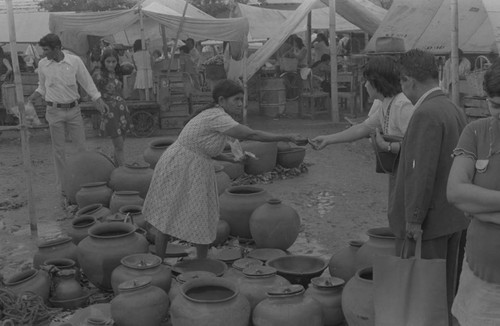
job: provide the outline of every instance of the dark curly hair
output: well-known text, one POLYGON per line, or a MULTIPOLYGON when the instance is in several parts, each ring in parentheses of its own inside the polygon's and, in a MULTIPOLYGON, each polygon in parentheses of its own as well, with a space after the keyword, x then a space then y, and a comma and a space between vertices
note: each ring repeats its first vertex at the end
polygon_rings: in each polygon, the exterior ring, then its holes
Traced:
POLYGON ((419 82, 424 82, 431 79, 433 80, 437 80, 439 75, 437 62, 435 57, 432 53, 428 52, 418 49, 413 49, 408 51, 402 55, 400 60, 401 66, 401 72, 402 74, 413 78, 419 82))
POLYGON ((116 63, 115 72, 117 76, 121 76, 122 75, 121 68, 119 63, 119 59, 118 55, 116 51, 111 49, 106 49, 102 54, 100 59, 101 67, 101 72, 106 75, 109 73, 106 68, 105 64, 105 60, 109 57, 113 56, 116 60, 116 63))
POLYGON ((44 47, 45 46, 50 48, 53 50, 57 48, 61 49, 62 45, 60 38, 55 34, 51 33, 50 33, 46 35, 39 40, 39 45, 40 47, 44 47))
POLYGON ((400 93, 401 93, 400 74, 400 67, 394 58, 387 56, 378 56, 370 59, 370 61, 364 66, 363 77, 370 82, 371 85, 380 93, 385 97, 392 97, 400 93))
POLYGON ((500 96, 500 59, 497 58, 490 67, 489 67, 484 76, 483 84, 483 88, 488 96, 489 97, 496 97, 500 96))

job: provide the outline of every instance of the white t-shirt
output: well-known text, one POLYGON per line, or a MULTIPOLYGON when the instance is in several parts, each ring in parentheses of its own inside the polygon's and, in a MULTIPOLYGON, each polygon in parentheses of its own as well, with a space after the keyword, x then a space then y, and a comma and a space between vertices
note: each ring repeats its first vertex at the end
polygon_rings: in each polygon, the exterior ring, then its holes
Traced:
POLYGON ((403 137, 405 134, 410 120, 415 109, 411 102, 402 92, 391 98, 385 98, 381 101, 375 102, 370 111, 368 118, 362 123, 374 130, 378 128, 385 134, 403 137), (390 106, 390 110, 387 123, 385 123, 387 114, 390 106))

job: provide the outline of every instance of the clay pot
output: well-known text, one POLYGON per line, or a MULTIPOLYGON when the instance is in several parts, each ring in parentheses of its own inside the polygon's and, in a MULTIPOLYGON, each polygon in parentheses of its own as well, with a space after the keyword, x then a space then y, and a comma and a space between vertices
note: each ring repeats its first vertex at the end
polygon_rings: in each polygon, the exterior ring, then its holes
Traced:
POLYGON ((94 225, 98 222, 94 216, 88 215, 82 215, 75 218, 72 222, 72 228, 68 231, 68 235, 72 238, 73 243, 76 245, 83 239, 88 236, 88 230, 94 225))
POLYGON ((137 205, 142 206, 144 202, 144 199, 140 197, 138 191, 115 191, 111 197, 110 206, 110 210, 112 214, 117 213, 121 207, 129 205, 137 205))
POLYGON ((292 147, 290 143, 288 142, 279 142, 278 141, 277 146, 278 153, 289 149, 292 147))
POLYGON ((217 246, 222 244, 228 239, 230 232, 230 227, 228 223, 224 220, 219 220, 217 226, 216 238, 214 241, 211 245, 213 246, 217 246))
POLYGON ((264 190, 265 189, 249 186, 235 186, 229 188, 219 197, 220 219, 227 221, 230 226, 230 233, 231 235, 247 239, 251 239, 252 235, 251 235, 249 223, 250 217, 254 210, 266 202, 272 196, 264 190))
POLYGON ((247 151, 252 153, 259 159, 250 159, 245 162, 245 171, 247 174, 258 175, 263 173, 268 172, 273 170, 276 164, 277 156, 277 144, 273 142, 268 143, 255 141, 246 141, 241 143, 243 151, 247 151))
POLYGON ((57 275, 54 280, 54 288, 53 293, 51 298, 59 301, 64 300, 70 300, 80 298, 85 294, 82 287, 76 279, 74 270, 64 270, 57 273, 57 275))
POLYGON ((83 185, 93 182, 108 182, 112 171, 114 170, 115 166, 112 160, 101 152, 83 151, 70 156, 66 159, 66 163, 64 175, 64 183, 63 187, 67 198, 70 203, 76 203, 76 193, 81 189, 83 185))
POLYGON ((41 297, 44 301, 48 300, 50 288, 51 283, 50 278, 48 273, 42 270, 29 269, 25 271, 18 273, 14 275, 10 278, 4 281, 4 287, 18 295, 24 292, 28 291, 33 292, 41 297))
POLYGON ((77 205, 81 208, 93 204, 101 204, 105 207, 109 207, 109 202, 113 191, 107 187, 107 182, 93 182, 82 185, 82 187, 76 194, 76 199, 77 205))
POLYGON ((238 163, 223 161, 218 161, 216 160, 215 162, 223 167, 222 171, 226 173, 229 177, 232 181, 233 180, 239 177, 244 174, 244 164, 239 162, 238 163))
POLYGON ((105 326, 109 324, 109 320, 108 319, 92 317, 86 318, 84 326, 105 326))
POLYGON ((204 278, 188 282, 181 287, 181 295, 177 295, 174 300, 170 309, 171 320, 173 325, 180 326, 191 326, 195 325, 200 326, 223 325, 240 326, 247 326, 250 318, 250 306, 248 301, 243 295, 239 293, 237 286, 230 281, 218 278, 204 278))
POLYGON ((294 147, 284 150, 278 152, 277 157, 277 163, 285 168, 296 168, 300 166, 304 159, 306 153, 305 148, 299 147, 294 147))
POLYGON ((371 267, 363 269, 357 271, 354 277, 351 278, 344 287, 342 297, 342 309, 346 320, 349 326, 371 326, 375 325, 374 313, 373 290, 373 272, 371 267))
POLYGON ((249 222, 251 235, 255 242, 257 248, 275 248, 285 250, 292 246, 298 236, 300 229, 300 217, 294 209, 286 205, 282 204, 281 200, 277 199, 270 199, 264 204, 255 209, 251 215, 249 222))
POLYGON ((395 256, 395 236, 389 228, 385 227, 380 228, 374 228, 367 231, 369 238, 358 250, 356 256, 356 270, 367 267, 372 267, 374 262, 377 257, 382 256, 395 256))
POLYGON ((139 325, 160 326, 163 320, 167 317, 169 304, 168 295, 161 289, 155 286, 151 285, 151 277, 145 276, 121 283, 118 287, 119 293, 111 302, 111 316, 116 324, 122 326, 135 326, 139 325))
POLYGON ((205 271, 194 271, 190 272, 186 272, 178 275, 172 282, 170 290, 168 294, 171 303, 180 292, 180 289, 182 285, 189 281, 195 280, 203 278, 215 278, 216 276, 214 273, 205 271))
POLYGON ((249 267, 254 266, 262 266, 263 262, 257 259, 249 258, 242 258, 233 262, 231 266, 226 272, 223 276, 223 278, 229 279, 237 283, 239 279, 244 277, 243 270, 249 267))
POLYGON ((123 166, 118 167, 111 173, 109 185, 115 192, 122 191, 138 191, 141 198, 145 198, 149 188, 153 174, 153 171, 147 163, 128 163, 123 166))
POLYGON ((176 137, 163 137, 165 138, 156 139, 150 142, 143 154, 144 161, 150 164, 150 168, 154 169, 157 163, 161 156, 168 147, 176 141, 176 137))
POLYGON ((98 221, 102 221, 108 216, 112 213, 111 212, 107 207, 105 207, 101 204, 91 204, 80 209, 76 212, 76 216, 79 217, 83 215, 88 215, 92 216, 98 221))
POLYGON ((332 256, 329 262, 329 272, 331 276, 340 278, 347 282, 355 274, 356 270, 356 255, 359 249, 365 242, 358 240, 352 240, 348 242, 348 246, 342 249, 336 253, 332 256))
POLYGON ((298 326, 322 326, 323 322, 322 309, 320 304, 312 298, 304 295, 304 287, 296 284, 274 288, 268 292, 268 298, 262 301, 255 307, 252 319, 254 326, 273 326, 277 325, 298 326))
POLYGON ((138 226, 138 227, 146 230, 147 228, 147 224, 142 213, 142 206, 136 205, 128 205, 120 207, 119 211, 119 215, 121 215, 124 219, 125 221, 126 215, 130 217, 132 223, 138 226))
POLYGON ((275 287, 290 285, 289 281, 276 274, 276 269, 266 266, 260 266, 254 265, 243 270, 244 278, 239 278, 237 283, 241 294, 245 295, 249 302, 252 310, 254 309, 257 304, 267 298, 267 292, 275 287))
POLYGON ((33 260, 33 268, 39 268, 47 259, 62 258, 67 258, 77 262, 77 249, 76 245, 72 242, 72 238, 68 237, 60 237, 53 240, 46 241, 42 242, 38 245, 38 250, 35 254, 33 260))
POLYGON ((118 285, 126 281, 132 280, 138 277, 147 276, 151 277, 151 284, 160 288, 167 293, 169 292, 172 280, 171 269, 165 265, 163 265, 160 257, 149 254, 135 254, 124 257, 121 261, 121 265, 114 269, 111 276, 111 283, 114 293, 118 295, 118 285))
POLYGON ((304 294, 314 299, 321 305, 323 313, 323 320, 324 326, 334 326, 341 325, 344 319, 342 308, 342 290, 345 283, 344 280, 333 277, 319 277, 311 279, 311 284, 304 294))
POLYGON ((103 290, 111 290, 111 275, 113 270, 120 265, 121 259, 129 255, 136 253, 147 253, 149 248, 147 240, 141 235, 135 232, 136 227, 130 224, 122 223, 101 223, 90 228, 88 232, 89 236, 82 240, 78 245, 78 260, 85 274, 91 283, 103 290))
POLYGON ((76 271, 77 268, 76 263, 74 260, 65 258, 55 258, 51 259, 48 259, 44 261, 42 265, 43 267, 52 266, 56 267, 59 270, 72 270, 76 271))
POLYGON ((225 190, 226 189, 231 186, 231 180, 229 176, 223 171, 224 167, 220 164, 216 164, 215 167, 215 171, 217 187, 218 195, 221 195, 225 190))

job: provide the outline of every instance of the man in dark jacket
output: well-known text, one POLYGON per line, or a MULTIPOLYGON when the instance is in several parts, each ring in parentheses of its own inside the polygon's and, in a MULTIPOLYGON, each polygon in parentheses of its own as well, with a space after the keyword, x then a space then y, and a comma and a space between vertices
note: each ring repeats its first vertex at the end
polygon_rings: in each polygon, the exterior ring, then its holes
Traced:
POLYGON ((403 243, 406 239, 414 247, 414 239, 421 233, 423 241, 421 257, 429 259, 441 258, 447 260, 447 292, 450 309, 454 297, 459 253, 462 233, 468 227, 468 221, 462 212, 448 202, 446 196, 446 189, 449 172, 453 161, 452 154, 466 121, 463 112, 452 103, 443 93, 438 86, 438 69, 434 56, 430 53, 419 50, 411 50, 401 57, 401 84, 403 92, 414 105, 415 109, 402 144, 393 198, 389 205, 389 224, 396 236, 396 254, 399 255, 403 243))

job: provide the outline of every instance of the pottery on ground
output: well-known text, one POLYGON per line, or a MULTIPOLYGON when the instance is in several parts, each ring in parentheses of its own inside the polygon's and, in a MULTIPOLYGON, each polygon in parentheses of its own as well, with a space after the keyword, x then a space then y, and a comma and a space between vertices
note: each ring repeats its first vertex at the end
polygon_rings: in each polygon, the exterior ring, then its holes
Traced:
POLYGON ((121 207, 129 205, 135 205, 142 206, 144 202, 143 198, 139 196, 139 191, 115 191, 112 196, 110 202, 110 210, 112 214, 117 213, 121 207))
POLYGON ((273 267, 277 270, 278 274, 289 280, 293 284, 299 284, 305 287, 307 287, 313 277, 320 276, 327 266, 327 262, 318 257, 301 255, 289 255, 281 257, 275 258, 266 262, 266 265, 273 267))
POLYGON ((18 295, 22 294, 24 292, 29 291, 34 293, 40 296, 44 301, 48 300, 50 288, 51 283, 49 274, 42 270, 29 269, 25 271, 20 272, 14 275, 10 278, 4 281, 4 286, 9 290, 18 295))
POLYGON ((119 212, 118 214, 122 216, 125 220, 127 216, 130 218, 132 223, 145 230, 147 230, 147 224, 143 215, 142 214, 142 206, 138 205, 127 205, 119 208, 119 212))
POLYGON ((224 273, 223 278, 229 279, 237 283, 239 279, 244 277, 243 270, 251 266, 262 266, 263 262, 257 259, 251 258, 242 258, 237 260, 232 263, 230 268, 224 273))
POLYGON ((68 235, 72 238, 73 243, 76 245, 82 240, 88 236, 88 231, 91 227, 97 223, 99 223, 94 216, 90 215, 81 215, 75 218, 72 222, 72 228, 68 231, 68 235))
POLYGON ((227 269, 227 265, 223 262, 219 260, 206 258, 200 259, 189 259, 178 262, 172 266, 172 272, 176 275, 188 272, 195 271, 204 271, 213 273, 217 276, 221 276, 225 273, 227 269))
POLYGON ((294 147, 284 150, 278 152, 277 157, 277 163, 285 168, 296 168, 300 166, 304 159, 306 153, 305 148, 301 147, 294 147))
POLYGON ((221 195, 225 190, 226 189, 231 186, 231 180, 229 176, 223 171, 224 167, 220 164, 216 164, 215 167, 215 171, 217 187, 218 195, 221 195))
POLYGON ((341 325, 344 319, 342 308, 342 292, 345 282, 341 279, 333 277, 316 277, 311 280, 311 283, 304 295, 314 298, 321 305, 323 313, 323 326, 336 326, 341 325))
POLYGON ((329 272, 331 276, 340 278, 347 282, 352 277, 353 277, 356 271, 356 256, 357 252, 364 242, 359 240, 352 240, 348 242, 348 246, 335 253, 331 258, 329 262, 329 272))
POLYGON ((76 279, 76 274, 75 270, 66 269, 56 273, 56 277, 53 278, 54 287, 51 298, 59 301, 66 300, 73 300, 81 297, 85 294, 83 289, 79 282, 76 279))
POLYGON ((143 157, 145 162, 149 163, 151 168, 154 169, 157 163, 161 156, 168 147, 174 143, 177 137, 164 137, 162 138, 156 139, 150 142, 148 146, 143 153, 143 157))
POLYGON ((239 177, 244 174, 244 164, 240 162, 237 163, 233 162, 222 161, 214 160, 214 162, 215 162, 223 167, 222 171, 226 173, 230 178, 232 180, 233 180, 239 177))
POLYGON ((217 246, 223 244, 228 238, 230 234, 230 227, 228 223, 224 220, 219 220, 217 226, 216 238, 211 245, 213 246, 217 246))
POLYGON ((203 271, 194 271, 190 272, 180 273, 172 282, 170 290, 168 294, 171 303, 180 292, 181 286, 187 282, 203 278, 212 278, 218 277, 214 273, 203 271))
POLYGON ((33 258, 33 268, 39 268, 47 259, 62 258, 66 258, 74 260, 72 261, 78 262, 77 257, 77 249, 76 245, 72 242, 72 238, 64 236, 55 239, 41 242, 38 245, 38 250, 35 254, 33 258))
POLYGON ((367 234, 369 238, 359 249, 356 254, 356 270, 367 267, 372 267, 375 260, 380 256, 395 256, 395 237, 390 228, 386 227, 382 227, 378 228, 373 228, 368 230, 367 234))
POLYGON ((273 142, 243 141, 241 144, 243 151, 252 152, 258 159, 250 159, 245 162, 245 171, 247 174, 258 175, 263 173, 268 172, 273 170, 276 164, 277 158, 277 143, 273 142))
POLYGON ((92 204, 90 205, 89 205, 79 209, 76 213, 76 217, 79 217, 83 215, 88 215, 92 216, 98 221, 103 221, 107 216, 111 214, 111 212, 109 208, 105 207, 101 204, 92 204))
POLYGON ((140 197, 144 199, 147 195, 153 174, 153 169, 151 169, 148 163, 139 163, 136 162, 132 163, 128 163, 113 170, 110 177, 109 185, 115 192, 120 191, 137 191, 140 197))
POLYGON ((349 326, 375 326, 373 294, 373 271, 371 267, 358 270, 353 278, 351 278, 344 287, 342 297, 342 309, 346 320, 349 326))
POLYGON ((113 191, 107 186, 107 182, 93 182, 82 185, 81 189, 75 194, 77 206, 81 208, 93 204, 101 204, 105 207, 109 207, 109 202, 113 191))

